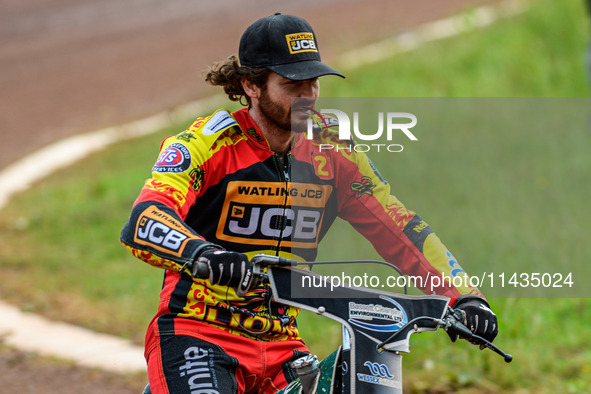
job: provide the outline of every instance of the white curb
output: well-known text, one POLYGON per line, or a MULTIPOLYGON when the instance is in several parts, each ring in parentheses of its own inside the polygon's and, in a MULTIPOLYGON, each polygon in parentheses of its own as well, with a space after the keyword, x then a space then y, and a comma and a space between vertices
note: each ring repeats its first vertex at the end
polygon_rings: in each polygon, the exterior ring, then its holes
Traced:
POLYGON ((0 337, 6 345, 22 350, 44 355, 57 357, 75 361, 77 365, 93 368, 99 368, 116 373, 139 372, 146 370, 146 364, 143 354, 143 348, 133 345, 130 341, 104 334, 100 334, 90 330, 73 325, 57 322, 53 322, 33 314, 24 313, 17 308, 6 304, 0 301, 0 337))

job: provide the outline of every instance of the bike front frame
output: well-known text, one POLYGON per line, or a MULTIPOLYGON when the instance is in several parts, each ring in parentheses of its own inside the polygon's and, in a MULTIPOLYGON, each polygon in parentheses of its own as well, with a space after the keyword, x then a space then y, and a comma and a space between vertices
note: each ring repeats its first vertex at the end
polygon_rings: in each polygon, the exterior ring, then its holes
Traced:
MULTIPOLYGON (((294 268, 268 267, 267 272, 274 296, 277 302, 310 311, 339 322, 343 328, 343 345, 338 353, 335 362, 341 367, 334 370, 337 374, 331 384, 330 392, 374 394, 391 393, 402 393, 402 352, 409 352, 409 339, 411 334, 426 331, 436 330, 448 307, 449 298, 442 296, 411 296, 364 288, 348 287, 334 287, 328 294, 326 289, 305 288, 302 283, 315 283, 302 280, 305 276, 318 276, 310 271, 294 268)), ((287 387, 285 393, 298 392, 287 387)), ((324 376, 324 385, 328 377, 324 376)))

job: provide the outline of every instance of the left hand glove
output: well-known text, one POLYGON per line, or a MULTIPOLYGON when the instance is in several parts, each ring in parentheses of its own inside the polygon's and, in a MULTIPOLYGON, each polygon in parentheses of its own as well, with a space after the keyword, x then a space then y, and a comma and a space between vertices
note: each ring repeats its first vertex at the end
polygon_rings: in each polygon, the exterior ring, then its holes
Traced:
POLYGON ((238 296, 244 296, 249 289, 253 279, 252 266, 247 256, 241 253, 222 250, 213 250, 209 249, 200 254, 196 261, 208 264, 209 271, 209 280, 211 284, 231 287, 235 289, 238 296))
MULTIPOLYGON (((483 298, 473 295, 465 295, 458 298, 455 302, 452 307, 456 311, 456 315, 460 318, 461 323, 469 329, 472 333, 492 342, 498 334, 498 326, 496 314, 490 308, 488 303, 483 298)), ((453 343, 457 338, 457 334, 451 332, 449 335, 453 343)))

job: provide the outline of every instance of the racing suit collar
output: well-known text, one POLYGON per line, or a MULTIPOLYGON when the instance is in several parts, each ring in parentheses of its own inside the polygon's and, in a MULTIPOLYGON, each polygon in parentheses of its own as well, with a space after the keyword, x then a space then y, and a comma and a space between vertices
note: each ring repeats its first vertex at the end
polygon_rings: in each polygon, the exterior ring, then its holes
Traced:
POLYGON ((251 116, 249 112, 247 107, 246 107, 232 113, 233 117, 238 123, 242 129, 248 140, 254 145, 267 150, 270 150, 270 146, 266 138, 254 121, 251 116))

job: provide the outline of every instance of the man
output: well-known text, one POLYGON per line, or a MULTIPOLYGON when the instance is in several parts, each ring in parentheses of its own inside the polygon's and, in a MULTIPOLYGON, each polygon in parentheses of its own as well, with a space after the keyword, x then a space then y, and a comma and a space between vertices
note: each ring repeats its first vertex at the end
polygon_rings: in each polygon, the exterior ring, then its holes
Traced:
MULTIPOLYGON (((188 393, 199 388, 225 393, 248 392, 272 393, 296 378, 289 362, 309 352, 299 335, 295 321, 298 311, 272 301, 267 283, 250 290, 252 275, 250 257, 262 253, 309 261, 315 259, 317 245, 337 215, 348 221, 371 241, 384 258, 408 274, 423 276, 449 274, 458 265, 428 226, 390 194, 390 187, 378 174, 366 156, 345 150, 320 152, 320 143, 335 140, 335 132, 329 129, 325 120, 314 115, 321 128, 310 140, 304 132, 319 93, 319 76, 342 74, 321 62, 315 33, 307 22, 295 16, 276 14, 257 21, 247 28, 240 41, 239 59, 232 57, 210 69, 206 79, 210 84, 221 86, 231 100, 243 102, 247 107, 233 113, 220 109, 210 116, 198 119, 183 133, 165 139, 151 179, 147 180, 123 230, 121 240, 135 256, 152 265, 166 269, 159 307, 146 335, 146 356, 152 393, 188 393), (191 269, 196 261, 208 264, 209 278, 193 278, 191 269), (363 185, 362 189, 351 187, 356 183, 363 185)), ((497 334, 496 318, 477 289, 443 286, 437 289, 426 287, 422 290, 449 296, 472 330, 492 340, 497 334)))

